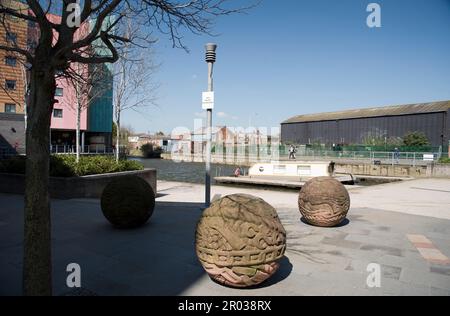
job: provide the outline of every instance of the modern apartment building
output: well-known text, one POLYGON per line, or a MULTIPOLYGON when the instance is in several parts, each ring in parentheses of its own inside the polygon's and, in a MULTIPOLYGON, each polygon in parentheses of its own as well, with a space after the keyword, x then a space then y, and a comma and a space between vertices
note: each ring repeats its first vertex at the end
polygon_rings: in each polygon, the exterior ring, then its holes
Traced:
MULTIPOLYGON (((58 145, 60 151, 74 148, 76 144, 77 106, 81 103, 80 122, 81 137, 80 142, 84 149, 89 150, 89 145, 102 148, 112 146, 112 125, 113 117, 112 94, 112 75, 111 66, 106 65, 101 67, 105 72, 91 90, 95 91, 93 98, 82 98, 79 104, 74 83, 68 79, 58 76, 54 108, 51 120, 51 143, 54 151, 58 145)), ((23 153, 25 149, 26 108, 25 97, 27 78, 27 71, 21 56, 16 54, 10 54, 0 50, 0 146, 0 154, 5 151, 23 153)), ((4 27, 0 26, 0 45, 12 43, 27 49, 33 49, 37 42, 39 34, 37 26, 33 23, 7 16, 5 20, 9 22, 9 32, 6 32, 4 27)), ((28 14, 28 9, 25 4, 12 0, 2 0, 2 4, 6 3, 15 9, 20 8, 23 14, 28 14)), ((78 69, 83 77, 92 75, 92 68, 85 65, 72 65, 72 69, 78 69)), ((81 36, 90 29, 91 25, 85 24, 77 36, 81 36)), ((60 17, 48 14, 47 19, 57 23, 60 17)))
MULTIPOLYGON (((24 136, 25 130, 24 122, 25 104, 24 99, 26 79, 26 72, 21 55, 0 50, 0 148, 5 148, 9 151, 15 151, 24 152, 25 140, 24 136)), ((27 36, 28 22, 9 16, 5 16, 4 22, 8 27, 8 32, 4 26, 0 26, 0 44, 11 46, 16 45, 23 47, 27 47, 27 36)), ((27 7, 21 2, 2 0, 2 4, 9 6, 24 13, 28 11, 27 7)))

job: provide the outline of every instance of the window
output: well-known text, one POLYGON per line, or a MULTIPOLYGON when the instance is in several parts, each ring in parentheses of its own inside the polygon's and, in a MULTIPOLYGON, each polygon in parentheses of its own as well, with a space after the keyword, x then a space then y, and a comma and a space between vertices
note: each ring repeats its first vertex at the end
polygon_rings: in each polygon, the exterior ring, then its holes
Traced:
POLYGON ((17 41, 17 35, 16 33, 8 32, 6 34, 6 42, 9 43, 13 44, 15 45, 17 41))
POLYGON ((16 81, 14 80, 6 80, 5 83, 5 89, 8 90, 15 90, 16 88, 16 81))
POLYGON ((58 118, 62 118, 63 116, 63 110, 61 109, 54 109, 53 112, 53 117, 58 118))
POLYGON ((55 96, 63 96, 63 88, 56 88, 55 92, 55 96))
POLYGON ((15 67, 17 63, 17 59, 14 57, 10 56, 6 56, 5 59, 5 63, 6 65, 15 67))
POLYGON ((5 104, 5 113, 16 113, 16 105, 14 104, 5 104))

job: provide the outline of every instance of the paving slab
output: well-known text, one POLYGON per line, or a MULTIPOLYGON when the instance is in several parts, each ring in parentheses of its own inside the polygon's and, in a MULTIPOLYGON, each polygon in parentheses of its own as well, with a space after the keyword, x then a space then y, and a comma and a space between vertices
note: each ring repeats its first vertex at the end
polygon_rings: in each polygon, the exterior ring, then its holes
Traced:
MULTIPOLYGON (((450 221, 447 217, 448 199, 440 195, 429 196, 429 191, 419 190, 406 201, 400 201, 398 210, 390 210, 395 207, 394 193, 386 195, 382 203, 370 203, 373 192, 394 191, 397 184, 401 192, 409 190, 408 186, 433 187, 444 184, 441 180, 437 182, 411 180, 407 185, 401 183, 391 184, 383 188, 364 188, 351 191, 352 204, 347 221, 343 226, 332 228, 321 228, 308 225, 303 222, 296 206, 297 193, 215 186, 212 193, 222 196, 237 192, 253 194, 265 199, 275 207, 286 230, 288 239, 287 250, 279 271, 270 279, 257 288, 241 290, 221 286, 211 281, 196 258, 194 245, 196 224, 202 213, 203 190, 201 186, 183 183, 172 183, 164 182, 157 185, 161 190, 153 216, 148 224, 136 230, 116 230, 102 216, 99 200, 52 200, 53 283, 55 295, 149 295, 225 295, 229 296, 256 295, 274 296, 285 295, 450 295, 450 265, 444 264, 438 265, 426 260, 407 236, 412 235, 418 244, 430 241, 444 256, 450 256, 450 221), (66 266, 72 262, 80 264, 83 291, 74 292, 66 286, 66 266), (381 288, 369 288, 366 282, 369 275, 367 266, 374 263, 380 266, 381 288), (418 215, 405 209, 408 204, 415 208, 434 198, 432 213, 418 215)), ((20 295, 22 279, 23 196, 0 194, 0 295, 20 295)), ((422 213, 428 212, 430 208, 426 206, 422 213)))

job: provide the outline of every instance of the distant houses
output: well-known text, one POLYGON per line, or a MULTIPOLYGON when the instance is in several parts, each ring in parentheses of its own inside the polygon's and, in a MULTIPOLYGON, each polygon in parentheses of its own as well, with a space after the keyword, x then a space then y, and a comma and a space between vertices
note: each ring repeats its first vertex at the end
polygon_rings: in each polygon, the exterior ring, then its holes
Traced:
POLYGON ((143 145, 150 144, 157 148, 161 148, 163 152, 168 152, 171 148, 172 140, 170 136, 163 135, 159 134, 152 135, 143 133, 144 134, 138 134, 132 135, 128 137, 128 148, 130 152, 140 151, 143 145))
MULTIPOLYGON (((217 126, 212 128, 211 133, 213 154, 216 154, 220 152, 233 151, 246 147, 249 148, 259 146, 265 146, 269 143, 278 143, 279 139, 279 135, 268 135, 268 131, 263 131, 259 129, 253 128, 246 130, 242 128, 236 128, 224 126, 217 126)), ((183 131, 179 133, 175 133, 171 135, 172 153, 182 155, 203 155, 206 149, 207 135, 207 129, 203 127, 192 131, 183 131)))
MULTIPOLYGON (((157 148, 161 148, 163 152, 181 155, 203 155, 206 149, 207 129, 203 127, 193 131, 185 130, 176 131, 169 136, 158 134, 152 135, 143 133, 132 135, 128 137, 128 148, 130 152, 139 152, 143 145, 150 144, 157 148)), ((278 135, 268 136, 267 133, 257 129, 236 129, 225 126, 217 126, 212 128, 211 134, 212 138, 212 148, 213 154, 223 151, 227 151, 233 150, 239 146, 248 147, 255 147, 259 145, 264 146, 271 142, 279 142, 278 135)))

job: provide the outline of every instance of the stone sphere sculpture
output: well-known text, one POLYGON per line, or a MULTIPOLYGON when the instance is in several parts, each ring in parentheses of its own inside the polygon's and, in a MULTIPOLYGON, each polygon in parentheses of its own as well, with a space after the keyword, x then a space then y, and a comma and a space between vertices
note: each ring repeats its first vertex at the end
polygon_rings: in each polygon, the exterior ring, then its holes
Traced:
POLYGON ((347 190, 342 183, 331 177, 318 177, 310 180, 303 186, 299 194, 298 203, 299 209, 304 218, 304 220, 313 225, 324 227, 332 227, 341 223, 345 218, 348 212, 350 205, 350 198, 347 190))
POLYGON ((279 265, 278 260, 283 257, 286 247, 286 233, 278 217, 276 210, 262 199, 250 195, 240 194, 226 196, 213 202, 209 208, 205 210, 198 224, 196 234, 196 252, 200 262, 211 278, 217 282, 228 286, 240 288, 258 285, 274 274, 278 269, 279 265))
POLYGON ((101 208, 104 215, 108 221, 118 228, 134 228, 144 225, 152 215, 155 205, 155 194, 149 184, 142 178, 135 176, 128 176, 112 180, 105 188, 101 197, 101 208))

